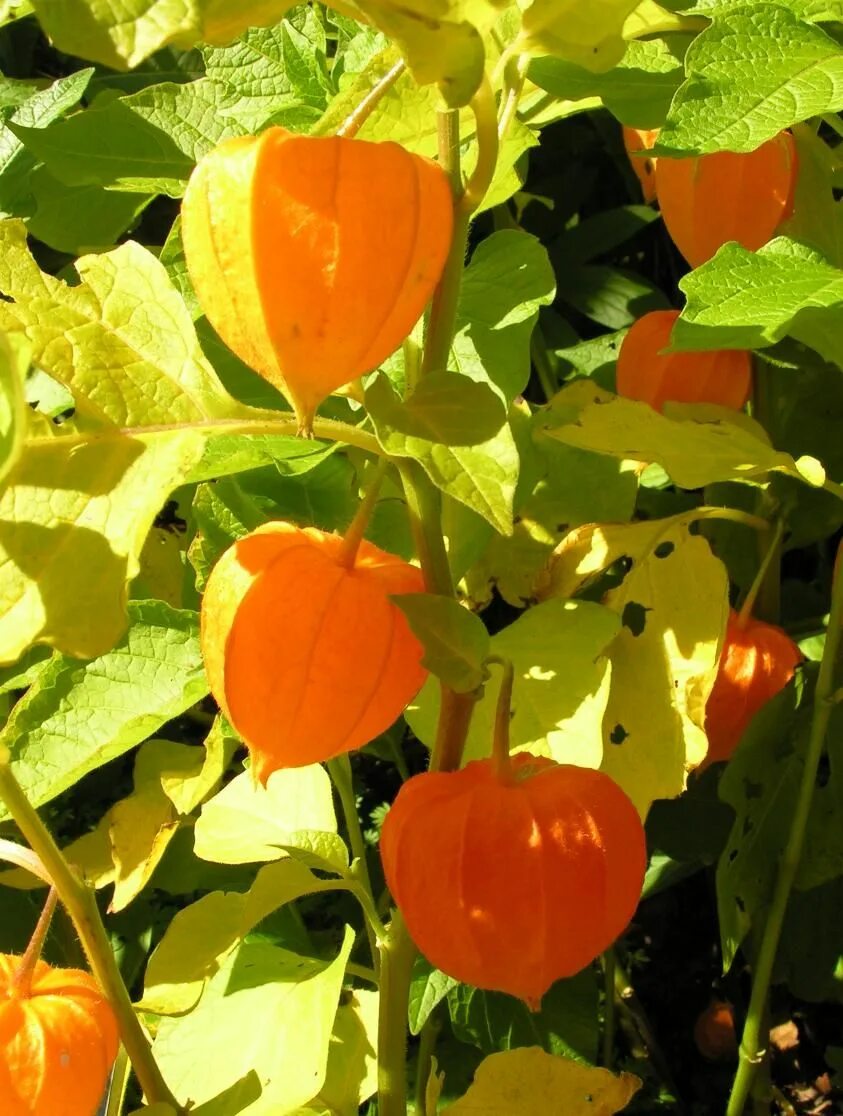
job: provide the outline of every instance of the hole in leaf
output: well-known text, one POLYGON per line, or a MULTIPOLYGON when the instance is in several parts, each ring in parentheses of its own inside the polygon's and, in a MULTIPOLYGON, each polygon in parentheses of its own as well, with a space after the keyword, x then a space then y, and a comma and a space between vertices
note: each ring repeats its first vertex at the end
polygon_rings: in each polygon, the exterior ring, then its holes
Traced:
POLYGON ((629 601, 624 608, 622 616, 622 624, 636 637, 641 635, 645 629, 647 608, 638 602, 629 601))
POLYGON ((675 543, 666 540, 665 542, 661 543, 655 548, 654 553, 655 557, 661 559, 668 557, 675 549, 675 543))
POLYGON ((621 745, 629 735, 625 728, 622 724, 618 723, 613 728, 609 736, 610 742, 615 745, 621 745))

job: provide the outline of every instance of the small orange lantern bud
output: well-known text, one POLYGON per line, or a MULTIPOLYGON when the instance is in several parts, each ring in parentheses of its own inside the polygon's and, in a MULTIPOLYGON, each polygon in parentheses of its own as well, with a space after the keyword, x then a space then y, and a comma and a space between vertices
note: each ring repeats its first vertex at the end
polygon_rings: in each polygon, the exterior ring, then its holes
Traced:
POLYGON ((10 955, 0 955, 0 1111, 5 1116, 94 1116, 100 1104, 119 1045, 117 1023, 112 1010, 92 977, 82 970, 54 968, 39 959, 23 987, 16 982, 22 958, 10 955))
POLYGON ((405 782, 385 819, 380 838, 385 879, 416 944, 432 964, 459 980, 480 988, 511 993, 536 1008, 554 980, 576 974, 608 947, 628 925, 639 900, 647 860, 643 827, 635 807, 618 785, 602 773, 520 753, 511 757, 511 778, 501 780, 492 760, 473 761, 457 773, 423 773, 405 782))
POLYGON ((701 1055, 709 1061, 731 1061, 737 1058, 738 1044, 732 1005, 725 1001, 713 1000, 700 1014, 695 1022, 693 1033, 694 1042, 701 1055))
POLYGON ((698 267, 712 257, 723 244, 734 240, 753 252, 767 243, 792 210, 797 170, 797 154, 792 136, 784 131, 749 154, 720 152, 693 158, 660 158, 657 183, 659 204, 667 230, 679 250, 692 267, 698 267))
POLYGON ((798 647, 781 628, 750 617, 742 624, 737 613, 732 610, 728 619, 725 640, 714 685, 706 706, 705 728, 708 738, 709 748, 704 765, 730 759, 755 714, 787 685, 802 657, 798 647))
POLYGON ((376 367, 398 347, 415 325, 439 280, 450 246, 454 206, 447 177, 438 165, 391 142, 375 143, 340 137, 308 137, 274 126, 258 136, 226 140, 199 162, 189 182, 182 208, 182 235, 189 274, 206 316, 228 346, 245 362, 281 390, 291 401, 303 432, 309 431, 316 408, 331 392, 376 367))
POLYGON ((661 411, 667 401, 687 403, 710 403, 738 410, 743 407, 749 397, 752 381, 751 355, 747 352, 736 350, 665 353, 679 310, 650 311, 635 322, 622 342, 618 356, 616 382, 618 394, 650 404, 655 409, 661 411))
POLYGON ((425 681, 422 647, 390 595, 425 591, 421 570, 363 540, 351 565, 345 565, 343 537, 283 522, 270 522, 229 547, 211 573, 201 606, 201 637, 204 660, 213 696, 251 751, 253 771, 263 783, 274 770, 320 762, 363 745, 390 727, 425 681))

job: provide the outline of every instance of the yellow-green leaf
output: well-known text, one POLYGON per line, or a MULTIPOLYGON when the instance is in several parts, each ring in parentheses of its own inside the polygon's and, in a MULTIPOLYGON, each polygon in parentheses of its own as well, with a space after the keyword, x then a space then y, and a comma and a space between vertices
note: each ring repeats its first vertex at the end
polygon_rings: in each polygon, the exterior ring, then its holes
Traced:
POLYGON ((25 375, 30 363, 31 345, 27 340, 19 335, 0 335, 0 483, 4 480, 18 459, 23 446, 26 417, 26 407, 23 387, 25 375))
POLYGON ((325 1082, 317 1097, 310 1103, 313 1108, 324 1106, 335 1116, 357 1116, 359 1109, 377 1091, 377 1040, 379 996, 377 992, 357 989, 338 1009, 331 1038, 325 1082))
POLYGON ((591 1067, 557 1055, 548 1054, 536 1046, 492 1054, 480 1063, 472 1085, 464 1096, 443 1110, 444 1116, 534 1116, 538 1113, 558 1113, 567 1116, 613 1116, 624 1109, 641 1085, 641 1080, 627 1072, 616 1075, 604 1069, 591 1067))
POLYGON ((604 72, 616 65, 623 57, 626 47, 623 35, 625 21, 638 5, 640 0, 533 0, 523 15, 522 49, 538 54, 552 54, 596 72, 604 72))

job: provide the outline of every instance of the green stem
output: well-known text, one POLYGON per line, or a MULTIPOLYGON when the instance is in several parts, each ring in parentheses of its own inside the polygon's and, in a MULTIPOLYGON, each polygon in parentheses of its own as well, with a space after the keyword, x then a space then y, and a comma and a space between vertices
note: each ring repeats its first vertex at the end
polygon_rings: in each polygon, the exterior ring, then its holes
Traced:
POLYGON ((406 1089, 407 1029, 408 1007, 413 965, 417 950, 409 935, 400 912, 395 911, 386 940, 381 943, 380 988, 378 1031, 378 1116, 407 1116, 406 1089))
POLYGON ((337 129, 336 135, 351 138, 355 136, 381 100, 405 71, 406 65, 402 58, 378 81, 337 129))
POLYGON ((497 111, 494 93, 488 77, 485 73, 477 91, 471 102, 471 107, 475 117, 477 147, 478 151, 476 165, 457 204, 457 209, 468 217, 480 206, 493 180, 498 158, 499 142, 497 111))
MULTIPOLYGON (((353 786, 353 780, 350 761, 348 754, 343 754, 327 762, 327 766, 339 796, 353 857, 352 871, 374 906, 374 898, 367 860, 367 848, 360 824, 353 786)), ((376 972, 379 961, 378 943, 374 926, 367 916, 365 923, 370 949, 376 972)))
POLYGON ((614 974, 614 986, 618 1002, 630 1016, 657 1073, 681 1106, 680 1094, 673 1080, 669 1065, 649 1021, 647 1014, 639 1000, 629 976, 616 950, 614 950, 615 963, 614 974))
POLYGON ((493 734, 492 755, 495 774, 501 783, 511 783, 513 779, 510 757, 510 731, 512 696, 514 680, 514 669, 512 661, 492 654, 486 658, 486 664, 495 664, 502 668, 502 679, 497 701, 493 734))
MULTIPOLYGON (((415 1095, 415 1116, 428 1116, 427 1109, 427 1086, 432 1067, 433 1058, 440 1029, 440 1025, 434 1011, 428 1018, 421 1030, 417 1059, 417 1065, 415 1095)), ((435 1112, 428 1115, 435 1116, 435 1112)))
POLYGON ((834 675, 843 627, 843 544, 840 545, 835 564, 829 623, 814 698, 813 717, 796 806, 787 842, 779 867, 770 909, 765 924, 753 980, 750 1002, 740 1047, 739 1064, 727 1110, 727 1116, 742 1116, 759 1064, 763 1060, 766 1044, 761 1042, 765 1007, 780 937, 790 894, 802 854, 807 823, 811 808, 819 763, 822 755, 830 717, 833 709, 834 675))
POLYGON ((441 528, 441 495, 425 475, 418 463, 407 459, 395 459, 402 482, 412 534, 424 576, 427 591, 439 595, 454 596, 454 587, 441 528))
POLYGON ((45 867, 76 929, 92 971, 115 1013, 121 1037, 148 1104, 167 1103, 178 1113, 183 1112, 165 1082, 153 1057, 147 1037, 135 1013, 105 931, 93 891, 82 882, 65 860, 49 832, 24 794, 11 769, 8 750, 0 747, 0 796, 22 834, 45 867))
POLYGON ((784 520, 780 516, 772 527, 772 536, 766 548, 758 571, 738 613, 738 627, 744 627, 752 615, 756 600, 772 567, 774 559, 780 558, 781 550, 781 543, 784 532, 784 520))
POLYGON ((558 390, 556 375, 551 362, 546 344, 539 323, 537 322, 531 335, 530 348, 532 363, 546 400, 550 401, 558 390))
POLYGON ((460 767, 466 738, 477 697, 471 693, 457 693, 442 685, 439 719, 437 726, 437 734, 431 754, 429 769, 433 771, 454 771, 460 767))
POLYGON ((602 1038, 602 1058, 601 1063, 604 1068, 611 1070, 613 1065, 614 1057, 615 1017, 615 978, 616 956, 614 950, 609 949, 603 955, 604 995, 604 1016, 602 1038))
POLYGON ((124 1109, 125 1098, 128 1087, 131 1069, 131 1063, 125 1050, 121 1045, 111 1075, 107 1105, 104 1116, 120 1116, 124 1109))
POLYGON ((504 83, 504 99, 498 123, 498 134, 499 142, 503 140, 516 116, 519 102, 523 89, 530 60, 529 54, 519 54, 509 58, 505 66, 504 83))
POLYGON ((388 460, 382 458, 375 468, 374 475, 353 519, 344 534, 342 546, 337 557, 338 564, 349 569, 354 568, 358 551, 374 512, 383 479, 389 466, 388 460))
POLYGON ((348 961, 346 965, 346 970, 349 975, 357 977, 370 983, 376 986, 379 984, 379 979, 374 969, 368 967, 355 962, 348 961))

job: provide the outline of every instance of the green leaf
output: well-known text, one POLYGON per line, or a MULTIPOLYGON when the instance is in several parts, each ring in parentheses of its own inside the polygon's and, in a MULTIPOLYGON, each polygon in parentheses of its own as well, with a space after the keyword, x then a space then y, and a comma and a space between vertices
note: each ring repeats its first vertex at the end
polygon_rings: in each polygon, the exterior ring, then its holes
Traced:
MULTIPOLYGON (((843 13, 840 0, 755 0, 755 4, 762 3, 775 3, 780 7, 788 8, 796 17, 811 22, 830 22, 839 21, 843 13)), ((696 0, 686 6, 683 2, 682 10, 713 16, 732 13, 736 9, 742 9, 747 6, 747 0, 696 0)))
POLYGON ((676 94, 654 150, 657 155, 690 155, 724 150, 750 152, 786 128, 807 118, 843 109, 843 56, 838 42, 822 30, 799 19, 789 8, 770 3, 755 3, 718 15, 711 27, 701 33, 687 51, 685 59, 687 78, 676 94))
POLYGON ((66 53, 98 62, 118 70, 131 68, 170 43, 186 49, 199 41, 219 43, 231 41, 250 26, 277 22, 292 5, 288 0, 239 0, 234 8, 228 0, 161 0, 152 4, 147 0, 31 0, 40 23, 58 49, 66 53))
POLYGON ((329 963, 302 957, 263 941, 245 942, 226 960, 210 981, 198 1007, 183 1019, 161 1021, 152 1051, 169 1086, 182 1102, 193 1101, 197 1116, 227 1116, 234 1112, 261 1114, 287 1113, 309 1102, 325 1083, 332 1029, 339 1002, 346 963, 354 941, 354 932, 347 926, 339 955, 329 963))
MULTIPOLYGON (((192 612, 174 610, 160 602, 130 602, 130 628, 119 646, 85 664, 57 654, 39 673, 33 685, 15 707, 0 737, 0 741, 11 750, 14 772, 33 806, 42 805, 78 781, 82 776, 129 750, 201 699, 208 691, 199 648, 198 617, 192 612)), ((97 596, 90 608, 102 607, 97 596)), ((5 808, 0 807, 0 816, 7 816, 5 808)))
MULTIPOLYGON (((21 215, 26 209, 30 192, 29 177, 37 162, 14 133, 4 124, 0 123, 0 216, 21 215)), ((13 123, 33 129, 44 128, 78 103, 84 93, 93 73, 93 69, 85 69, 58 80, 48 88, 35 93, 21 104, 10 118, 13 123)))
POLYGON ((555 290, 554 275, 545 249, 536 238, 520 231, 504 230, 493 233, 478 245, 463 276, 458 306, 457 321, 450 366, 464 375, 477 380, 488 380, 498 388, 508 403, 526 388, 530 373, 530 340, 540 306, 551 304, 555 290))
POLYGON ((19 335, 0 335, 0 486, 16 463, 22 451, 26 421, 26 405, 24 397, 24 380, 30 364, 31 347, 28 341, 19 335))
MULTIPOLYGON (((621 626, 617 615, 593 603, 551 600, 528 610, 512 624, 491 638, 491 653, 512 662, 515 671, 510 728, 512 752, 526 750, 548 756, 559 762, 599 768, 602 750, 600 727, 608 695, 609 667, 604 653, 621 626)), ((465 762, 490 755, 501 671, 495 670, 484 688, 483 696, 476 704, 467 738, 465 762)), ((421 741, 431 747, 435 736, 439 707, 439 684, 430 678, 406 713, 408 723, 421 741)))
POLYGON ((769 445, 763 428, 752 420, 724 408, 695 405, 669 405, 669 415, 662 415, 646 404, 610 395, 586 380, 578 380, 565 389, 554 398, 553 408, 560 416, 567 411, 569 420, 563 425, 545 427, 547 435, 570 445, 619 458, 660 464, 675 484, 682 488, 697 489, 719 481, 761 479, 774 470, 782 470, 796 476, 801 476, 791 455, 778 452, 769 445))
POLYGON ((280 907, 304 895, 332 889, 335 884, 318 879, 301 861, 288 858, 261 868, 247 892, 213 892, 177 912, 150 958, 145 977, 144 995, 139 1007, 157 1014, 177 1015, 191 1010, 200 999, 206 982, 218 968, 218 961, 265 918, 280 907))
POLYGON ((433 371, 421 380, 406 400, 402 401, 384 374, 378 375, 366 389, 366 407, 382 439, 391 440, 393 433, 409 440, 415 439, 450 446, 473 446, 488 441, 501 430, 506 420, 506 412, 499 397, 489 385, 450 371, 433 371))
POLYGON ((523 13, 523 30, 519 44, 521 49, 541 54, 552 54, 596 72, 605 72, 618 64, 624 55, 626 45, 622 33, 626 19, 638 5, 641 0, 591 0, 586 5, 579 0, 533 0, 523 13))
POLYGON ((344 871, 348 866, 348 852, 342 839, 338 836, 331 781, 323 767, 316 764, 300 768, 289 768, 274 772, 265 787, 257 784, 249 771, 241 773, 204 805, 195 826, 195 853, 201 858, 219 863, 234 864, 278 860, 289 854, 300 857, 313 866, 334 871, 344 871))
POLYGON ((630 325, 641 313, 668 308, 669 303, 663 292, 653 282, 629 270, 603 265, 585 265, 576 267, 564 267, 560 273, 558 297, 592 320, 615 331, 630 325))
POLYGON ((564 1055, 592 1063, 597 1060, 599 1039, 598 1012, 598 987, 594 970, 589 968, 569 979, 557 981, 543 997, 540 1011, 534 1013, 523 1002, 505 994, 483 991, 459 984, 447 994, 448 1004, 455 1035, 459 1040, 478 1047, 486 1054, 523 1047, 539 1046, 550 1054, 564 1055))
POLYGON ((450 990, 459 987, 458 981, 430 965, 423 956, 417 955, 414 965, 409 998, 409 1024, 412 1035, 418 1035, 434 1010, 445 998, 450 990))
POLYGON ((835 153, 808 124, 797 126, 792 130, 797 152, 798 168, 794 192, 793 211, 789 219, 781 224, 778 230, 780 234, 816 249, 825 260, 839 268, 843 266, 843 202, 835 197, 835 153))
POLYGON ((600 97, 608 110, 623 124, 642 129, 654 129, 663 123, 672 99, 684 76, 682 61, 675 53, 677 36, 672 36, 670 45, 659 39, 630 42, 623 58, 618 64, 604 73, 597 74, 571 61, 549 57, 533 59, 528 72, 529 79, 561 100, 584 101, 588 98, 600 97))
POLYGON ((453 599, 428 593, 393 596, 393 600, 404 612, 413 632, 426 649, 422 664, 446 685, 458 693, 469 693, 482 685, 489 673, 483 662, 490 651, 490 639, 485 627, 480 619, 453 599))
POLYGON ((672 349, 754 349, 768 347, 788 334, 843 368, 843 271, 831 265, 813 249, 780 236, 754 254, 734 243, 723 246, 715 257, 679 282, 688 302, 671 336, 672 349))
POLYGON ((41 166, 34 170, 29 180, 35 209, 27 224, 29 234, 58 251, 77 255, 112 246, 135 222, 152 199, 139 194, 110 191, 94 185, 73 187, 59 182, 45 167, 41 166))

